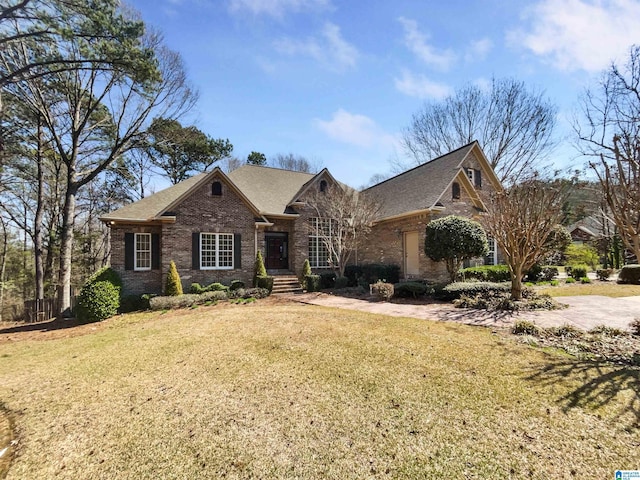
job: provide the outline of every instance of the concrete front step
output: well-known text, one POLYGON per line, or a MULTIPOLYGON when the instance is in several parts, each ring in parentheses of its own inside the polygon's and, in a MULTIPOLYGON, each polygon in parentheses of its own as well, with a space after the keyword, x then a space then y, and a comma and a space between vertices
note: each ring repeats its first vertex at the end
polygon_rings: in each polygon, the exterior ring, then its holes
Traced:
POLYGON ((302 289, 300 286, 298 278, 294 275, 274 275, 274 283, 272 292, 273 294, 296 293, 301 293, 302 289))

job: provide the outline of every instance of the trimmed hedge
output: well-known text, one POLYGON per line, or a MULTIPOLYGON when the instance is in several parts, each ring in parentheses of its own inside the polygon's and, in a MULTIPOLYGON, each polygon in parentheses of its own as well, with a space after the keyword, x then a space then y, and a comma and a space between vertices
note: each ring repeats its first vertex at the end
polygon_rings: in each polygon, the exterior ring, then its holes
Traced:
POLYGON ((313 275, 308 275, 304 278, 305 288, 306 292, 317 292, 321 290, 321 279, 320 275, 316 275, 312 274, 313 275))
POLYGON ((356 286, 360 285, 368 287, 371 284, 373 284, 381 280, 394 284, 399 282, 400 270, 400 266, 393 264, 366 264, 364 265, 348 265, 345 269, 345 275, 349 280, 349 286, 356 286))
POLYGON ((223 300, 241 298, 254 298, 259 299, 269 297, 269 290, 261 288, 252 288, 246 289, 241 288, 231 291, 225 291, 221 290, 215 291, 211 291, 200 294, 185 294, 178 296, 158 296, 154 297, 149 300, 151 310, 164 310, 180 308, 186 308, 210 302, 214 302, 223 300))
POLYGON ((587 273, 589 269, 590 268, 586 265, 572 265, 571 268, 569 275, 573 278, 577 280, 581 280, 583 278, 587 277, 587 273))
POLYGON ((394 284, 394 296, 402 298, 415 298, 429 294, 433 292, 432 288, 422 283, 418 282, 402 282, 394 284))
POLYGON ((152 297, 148 294, 144 294, 142 295, 129 295, 123 296, 120 300, 120 306, 117 313, 128 313, 138 311, 149 310, 149 299, 152 297))
POLYGON ((617 283, 624 284, 640 284, 640 265, 636 264, 623 266, 618 275, 618 279, 617 283))
POLYGON ((120 306, 120 295, 122 287, 122 282, 120 276, 112 269, 108 267, 104 267, 91 276, 82 288, 80 293, 75 311, 75 315, 79 320, 90 322, 101 321, 112 316, 116 315, 120 306))
POLYGON ((230 285, 229 289, 233 291, 241 288, 245 288, 245 282, 244 282, 240 280, 232 280, 230 285))
POLYGON ((262 289, 266 289, 270 294, 273 290, 274 278, 275 277, 266 275, 264 276, 257 276, 256 279, 256 288, 262 289))
POLYGON ((349 284, 349 280, 348 278, 343 276, 344 277, 338 277, 335 279, 334 286, 335 289, 342 289, 347 288, 349 284))
POLYGON ((203 288, 199 283, 191 283, 190 292, 192 294, 200 294, 208 292, 221 291, 226 291, 230 288, 218 282, 214 282, 210 284, 203 288))
POLYGON ((334 272, 323 272, 319 274, 320 276, 320 287, 321 289, 325 289, 334 288, 335 285, 336 275, 334 272))
POLYGON ((481 266, 462 269, 459 273, 459 277, 464 280, 467 279, 472 279, 485 282, 505 282, 510 281, 510 272, 507 265, 487 265, 485 266, 481 266))
MULTIPOLYGON (((436 290, 434 294, 436 299, 452 301, 463 296, 470 297, 474 297, 478 295, 488 296, 503 293, 511 293, 511 283, 475 282, 454 282, 441 289, 436 290)), ((533 294, 533 290, 524 287, 522 291, 522 295, 525 299, 533 294)))

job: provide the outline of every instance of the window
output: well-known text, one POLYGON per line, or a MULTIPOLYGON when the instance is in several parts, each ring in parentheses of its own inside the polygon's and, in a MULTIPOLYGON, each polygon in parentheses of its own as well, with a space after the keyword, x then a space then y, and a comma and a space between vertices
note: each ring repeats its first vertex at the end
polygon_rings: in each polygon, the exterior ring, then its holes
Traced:
POLYGON ((327 182, 325 180, 321 180, 320 183, 320 192, 325 192, 327 189, 327 182))
POLYGON ((467 168, 466 170, 467 176, 473 185, 474 183, 475 185, 475 170, 471 168, 467 168))
POLYGON ((454 182, 452 185, 452 198, 455 199, 460 199, 460 185, 458 182, 454 182))
POLYGON ((200 233, 200 269, 233 269, 234 265, 234 235, 223 233, 200 233))
POLYGON ((216 181, 212 183, 212 195, 215 196, 221 196, 222 194, 222 186, 221 182, 216 181))
POLYGON ((151 233, 136 233, 135 236, 134 263, 134 270, 140 271, 151 270, 151 233))
POLYGON ((329 252, 323 240, 327 236, 331 237, 332 232, 331 225, 331 221, 327 219, 315 218, 311 218, 309 221, 310 226, 309 243, 309 263, 312 268, 329 268, 329 252))
POLYGON ((492 237, 487 237, 488 241, 489 251, 485 257, 484 264, 487 265, 498 265, 497 256, 497 247, 496 240, 492 237))

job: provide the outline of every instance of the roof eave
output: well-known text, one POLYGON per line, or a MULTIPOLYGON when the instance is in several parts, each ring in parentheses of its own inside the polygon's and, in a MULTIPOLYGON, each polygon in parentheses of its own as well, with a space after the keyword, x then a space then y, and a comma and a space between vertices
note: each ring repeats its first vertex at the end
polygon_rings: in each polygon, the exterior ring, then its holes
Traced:
POLYGON ((384 223, 385 222, 392 221, 408 217, 424 214, 429 214, 433 212, 437 212, 441 211, 444 207, 429 207, 429 208, 410 211, 411 212, 405 212, 401 214, 384 217, 375 221, 374 220, 374 224, 384 223))

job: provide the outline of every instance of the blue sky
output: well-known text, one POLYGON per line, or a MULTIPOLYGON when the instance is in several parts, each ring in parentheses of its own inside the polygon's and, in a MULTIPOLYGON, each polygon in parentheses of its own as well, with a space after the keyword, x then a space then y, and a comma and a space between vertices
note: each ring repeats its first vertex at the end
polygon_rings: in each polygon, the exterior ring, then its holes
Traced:
MULTIPOLYGON (((584 88, 615 60, 623 61, 630 45, 640 42, 640 0, 547 0, 521 1, 501 0, 395 1, 282 0, 130 0, 130 4, 142 14, 143 21, 163 31, 168 46, 182 54, 190 80, 200 92, 198 107, 184 123, 194 123, 210 136, 227 138, 234 144, 234 155, 244 160, 253 149, 270 157, 279 153, 296 153, 325 166, 341 181, 357 187, 368 182, 372 175, 391 171, 391 162, 407 160, 399 140, 414 114, 425 101, 437 100, 468 82, 485 85, 494 77, 514 77, 543 92, 559 107, 560 134, 569 134, 568 121, 584 88)), ((583 163, 567 145, 556 152, 555 163, 560 166, 583 163)))

